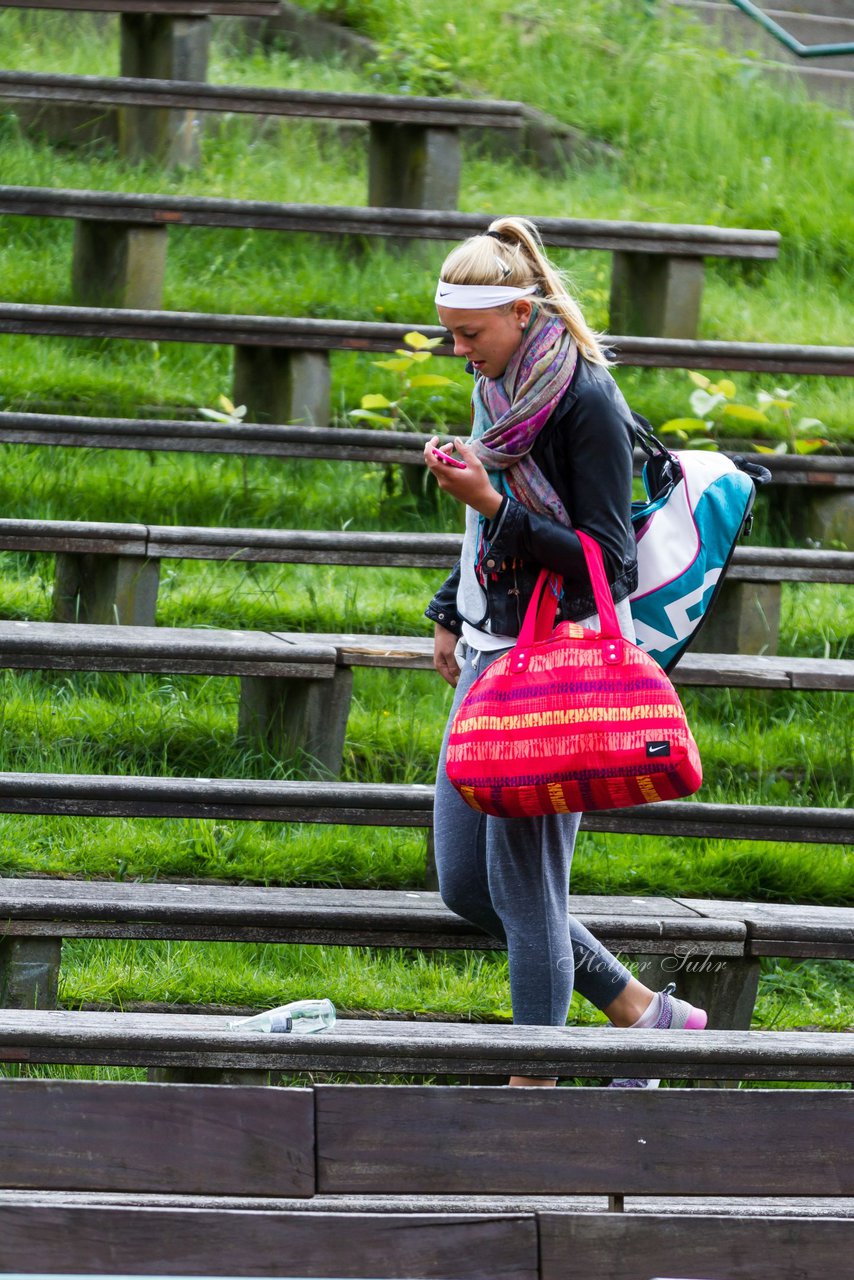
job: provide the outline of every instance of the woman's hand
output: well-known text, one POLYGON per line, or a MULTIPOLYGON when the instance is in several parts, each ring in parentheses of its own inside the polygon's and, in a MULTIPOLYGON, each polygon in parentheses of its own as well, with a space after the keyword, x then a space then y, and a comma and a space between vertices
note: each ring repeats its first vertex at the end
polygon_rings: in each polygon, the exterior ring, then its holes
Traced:
POLYGON ((432 449, 439 449, 439 439, 435 435, 425 446, 424 455, 425 463, 436 479, 440 487, 458 501, 472 507, 488 519, 494 518, 501 505, 502 497, 491 485, 487 472, 471 447, 458 438, 454 442, 454 448, 459 460, 465 464, 464 469, 444 463, 433 455, 432 449))
POLYGON ((456 687, 461 673, 454 655, 459 637, 436 622, 434 636, 434 667, 439 673, 452 687, 456 687))

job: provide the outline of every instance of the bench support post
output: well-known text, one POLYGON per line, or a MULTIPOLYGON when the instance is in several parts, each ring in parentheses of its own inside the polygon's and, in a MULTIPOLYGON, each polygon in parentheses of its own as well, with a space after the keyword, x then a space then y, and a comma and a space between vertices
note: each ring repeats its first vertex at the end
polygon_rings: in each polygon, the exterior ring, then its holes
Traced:
POLYGON ((817 485, 792 490, 787 487, 769 495, 778 515, 792 534, 800 541, 808 539, 822 547, 854 550, 854 492, 817 485))
POLYGON ((615 251, 613 257, 610 305, 610 328, 613 333, 690 339, 697 338, 704 278, 704 262, 702 258, 682 257, 615 251))
MULTIPOLYGON (((206 81, 211 25, 209 18, 174 17, 160 14, 138 14, 126 13, 121 15, 121 76, 128 77, 197 81, 206 81)), ((163 164, 193 167, 199 163, 199 121, 193 111, 147 107, 129 107, 120 109, 119 120, 120 151, 125 158, 134 161, 150 157, 163 164)))
POLYGON ((162 305, 167 243, 167 227, 127 226, 106 221, 78 220, 75 224, 72 266, 72 296, 76 305, 159 310, 162 305))
POLYGON ((232 397, 235 404, 247 404, 247 420, 262 423, 300 423, 313 426, 328 426, 330 419, 330 372, 328 352, 237 345, 235 351, 232 397))
POLYGON ((53 621, 144 626, 155 625, 156 606, 160 563, 158 559, 146 560, 139 557, 68 553, 61 553, 56 556, 56 573, 53 601, 53 621))
POLYGON ((0 1007, 18 1009, 55 1009, 57 1001, 62 939, 54 937, 12 937, 0 940, 0 1007))
POLYGON ((458 129, 417 125, 404 125, 374 122, 370 126, 368 203, 375 207, 456 210, 458 201, 461 163, 461 149, 458 129))
POLYGON ((299 751, 311 757, 333 776, 340 775, 352 687, 352 670, 339 667, 332 679, 271 678, 252 676, 242 677, 238 724, 239 735, 279 758, 288 757, 299 751))
POLYGON ((706 652, 757 654, 762 653, 773 655, 777 653, 781 610, 781 584, 777 582, 758 583, 737 581, 724 581, 711 612, 700 633, 700 644, 706 652))

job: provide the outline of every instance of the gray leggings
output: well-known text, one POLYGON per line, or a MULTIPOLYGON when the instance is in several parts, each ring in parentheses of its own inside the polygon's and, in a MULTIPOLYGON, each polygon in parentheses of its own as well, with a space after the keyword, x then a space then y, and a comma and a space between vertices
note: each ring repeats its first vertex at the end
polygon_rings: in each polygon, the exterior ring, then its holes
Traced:
POLYGON ((514 1023, 532 1025, 565 1025, 574 984, 600 1010, 618 996, 631 977, 627 969, 582 925, 567 912, 570 867, 581 815, 565 814, 533 818, 501 819, 482 814, 469 807, 446 778, 445 757, 451 717, 478 673, 471 660, 480 657, 480 671, 504 651, 480 654, 465 646, 465 658, 441 750, 437 775, 434 821, 435 852, 441 896, 449 908, 507 944, 514 1023))

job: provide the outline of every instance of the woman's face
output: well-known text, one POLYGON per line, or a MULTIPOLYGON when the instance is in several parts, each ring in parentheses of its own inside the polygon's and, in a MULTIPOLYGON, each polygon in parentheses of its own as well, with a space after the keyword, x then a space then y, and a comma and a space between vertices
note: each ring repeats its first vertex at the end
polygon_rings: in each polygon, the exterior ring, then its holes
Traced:
POLYGON ((501 377, 518 348, 531 317, 532 305, 528 299, 518 299, 508 308, 476 309, 466 310, 439 306, 437 310, 440 321, 450 332, 454 341, 454 353, 471 362, 475 369, 488 378, 501 377))

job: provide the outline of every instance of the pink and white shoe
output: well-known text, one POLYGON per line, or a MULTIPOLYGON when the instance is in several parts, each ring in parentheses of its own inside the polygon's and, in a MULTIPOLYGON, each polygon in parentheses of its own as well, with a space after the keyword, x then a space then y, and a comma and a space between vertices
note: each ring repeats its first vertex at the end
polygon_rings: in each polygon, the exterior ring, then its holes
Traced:
MULTIPOLYGON (((694 1007, 689 1003, 674 996, 675 984, 671 983, 662 991, 658 993, 659 1011, 654 1021, 643 1023, 643 1029, 678 1029, 701 1030, 707 1026, 708 1016, 705 1010, 694 1007)), ((611 1081, 610 1088, 635 1088, 652 1089, 659 1087, 660 1079, 625 1078, 616 1078, 611 1081)))

